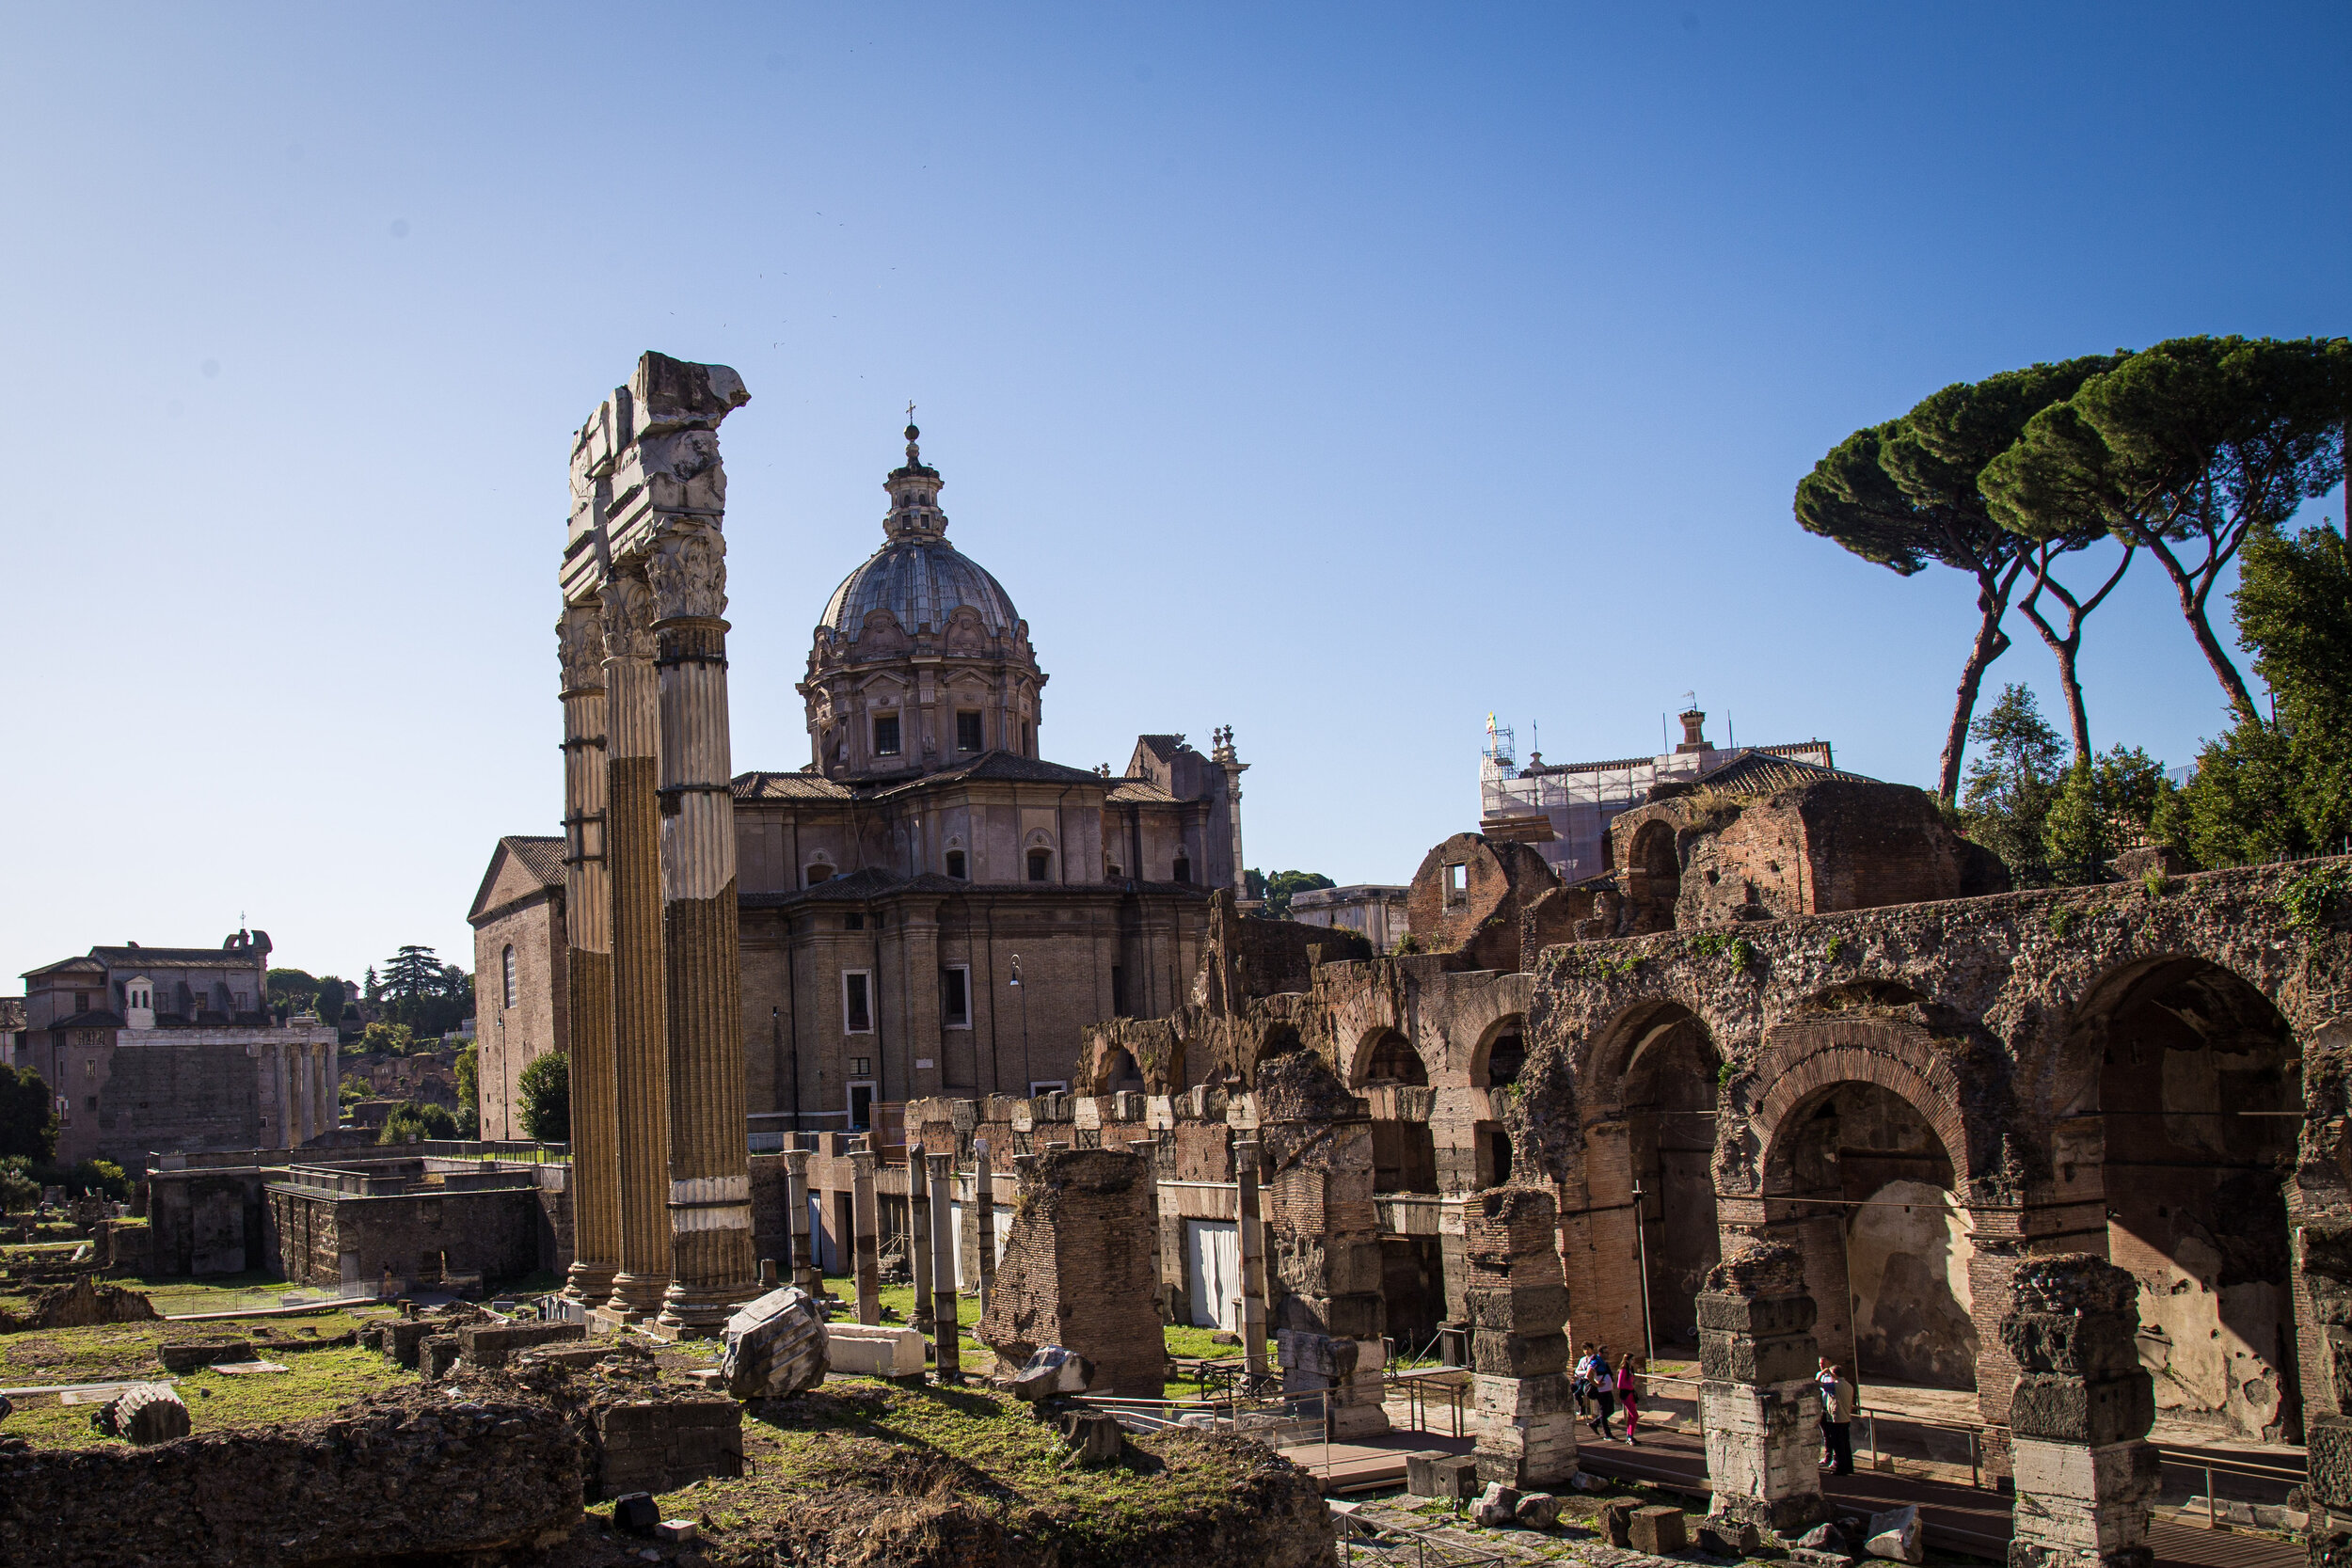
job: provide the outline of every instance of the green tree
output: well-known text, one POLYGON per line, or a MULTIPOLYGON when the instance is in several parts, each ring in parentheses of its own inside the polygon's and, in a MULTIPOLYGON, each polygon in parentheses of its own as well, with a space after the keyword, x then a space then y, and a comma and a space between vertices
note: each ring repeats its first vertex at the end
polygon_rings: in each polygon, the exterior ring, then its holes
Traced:
POLYGON ((24 1155, 0 1156, 0 1211, 14 1212, 34 1209, 40 1199, 40 1184, 30 1174, 31 1162, 24 1155))
POLYGON ((2000 857, 2019 886, 2046 881, 2044 828, 2061 783, 2065 742, 2043 718, 2031 689, 2015 683, 2006 686, 1994 705, 1972 723, 1970 735, 1979 748, 1969 768, 1961 809, 1968 836, 2000 857))
POLYGON ((451 1139, 458 1136, 458 1124, 455 1117, 445 1107, 428 1102, 408 1101, 395 1108, 389 1117, 379 1137, 379 1144, 396 1144, 405 1142, 412 1135, 420 1138, 451 1139))
POLYGON ((2055 880, 2084 883, 2101 879, 2106 862, 2132 842, 2162 836, 2159 820, 2170 817, 2169 798, 2174 791, 2159 762, 2140 749, 2118 746, 2107 753, 2068 768, 2048 808, 2042 829, 2042 850, 2055 880))
POLYGON ((1948 806, 1960 790, 1964 750, 1985 671, 2011 643, 2002 626, 2016 583, 2033 559, 2028 542, 1995 520, 1977 482, 1985 466, 2009 448, 2032 416, 2074 393, 2086 378, 2115 364, 2119 356, 2103 356, 2029 367, 1971 383, 1955 383, 1924 399, 1900 419, 1857 431, 1827 454, 1798 486, 1793 509, 1801 526, 1906 578, 1933 563, 1967 573, 1975 584, 1980 621, 1965 662, 1939 768, 1938 796, 1948 806))
POLYGON ((453 1071, 462 1103, 469 1105, 478 1103, 479 1082, 478 1077, 478 1052, 476 1044, 468 1044, 456 1053, 453 1064, 453 1071))
POLYGON ((406 1023, 379 1022, 367 1024, 358 1044, 362 1052, 403 1055, 410 1053, 416 1047, 413 1033, 406 1023))
POLYGON ((533 1058, 520 1072, 517 1088, 521 1121, 526 1137, 538 1142, 568 1143, 570 1139, 568 1055, 560 1052, 549 1052, 533 1058))
POLYGON ((1263 900, 1263 913, 1269 918, 1288 918, 1292 899, 1296 893, 1333 887, 1337 885, 1330 878, 1320 874, 1295 870, 1276 871, 1269 876, 1252 870, 1245 873, 1246 887, 1252 896, 1263 900))
POLYGON ((46 1163, 55 1157, 58 1130, 57 1117, 50 1086, 35 1069, 0 1068, 0 1156, 22 1156, 36 1164, 46 1163))
POLYGON ((2324 525, 2286 536, 2270 528, 2251 530, 2243 547, 2240 581, 2232 597, 2239 641, 2253 653, 2254 669, 2271 689, 2276 721, 2247 716, 2201 751, 2197 772, 2172 808, 2172 833, 2200 863, 2214 866, 2339 852, 2352 837, 2352 558, 2343 534, 2324 525))
POLYGON ((2071 397, 2034 415, 2013 446, 1987 467, 1980 481, 1986 495, 2014 527, 2041 538, 2063 534, 2095 515, 2124 544, 2152 554, 2170 579, 2192 635, 2237 715, 2260 722, 2260 716, 2241 673, 2211 627, 2206 607, 2212 591, 2251 533, 2285 523, 2305 499, 2323 494, 2344 477, 2343 422, 2352 401, 2352 349, 2343 339, 2282 341, 2201 337, 2164 341, 2084 382, 2071 397))
POLYGON ((333 974, 319 977, 310 1005, 322 1022, 331 1024, 339 1024, 349 1003, 345 982, 333 974))
POLYGON ((289 968, 272 968, 267 971, 265 980, 266 994, 271 1005, 292 1010, 299 1010, 310 1006, 317 987, 317 979, 306 972, 289 968))

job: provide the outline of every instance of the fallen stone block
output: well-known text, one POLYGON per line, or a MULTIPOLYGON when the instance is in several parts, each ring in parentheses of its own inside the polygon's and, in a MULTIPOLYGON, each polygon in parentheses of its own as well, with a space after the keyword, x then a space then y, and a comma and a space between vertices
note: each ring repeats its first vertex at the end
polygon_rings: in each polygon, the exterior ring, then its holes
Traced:
POLYGON ((428 1382, 437 1382, 455 1365, 460 1356, 460 1342, 457 1336, 452 1333, 437 1333, 425 1336, 420 1342, 418 1365, 421 1377, 428 1382))
POLYGON ((1068 1411, 1061 1418, 1062 1435, 1082 1464, 1090 1466, 1116 1460, 1124 1448, 1124 1433, 1115 1416, 1096 1411, 1068 1411))
POLYGON ((1667 1556, 1685 1550, 1689 1544, 1683 1513, 1679 1509, 1666 1505, 1650 1505, 1633 1510, 1629 1525, 1629 1535, 1632 1549, 1653 1556, 1667 1556))
POLYGON ((1473 1497, 1478 1490, 1476 1455, 1456 1455, 1438 1450, 1426 1450, 1406 1455, 1407 1494, 1411 1496, 1458 1501, 1473 1497))
POLYGON ((1018 1399, 1033 1402, 1059 1394, 1083 1393, 1093 1385, 1094 1368, 1087 1358, 1061 1346, 1046 1346, 1039 1348, 1011 1382, 1010 1391, 1018 1399))
POLYGON ((692 1543, 700 1538, 698 1523, 691 1519, 660 1520, 654 1528, 655 1538, 665 1543, 679 1544, 692 1543))
POLYGON ((1916 1505, 1905 1506, 1872 1515, 1865 1529, 1864 1550, 1868 1556, 1915 1564, 1924 1561, 1923 1529, 1916 1505))
POLYGON ((1518 1491, 1500 1482, 1490 1482, 1470 1506, 1470 1517, 1475 1524, 1487 1528, 1515 1524, 1517 1508, 1521 1497, 1518 1491))
MULTIPOLYGON (((719 1370, 727 1391, 739 1399, 787 1396, 820 1385, 829 1368, 829 1331, 816 1304, 804 1290, 787 1287, 763 1294, 739 1307, 725 1324, 723 1352, 719 1370)), ((921 1370, 918 1348, 916 1372, 921 1370)))
POLYGON ((631 1534, 650 1535, 660 1520, 660 1512, 651 1495, 644 1492, 632 1492, 615 1499, 612 1513, 615 1528, 631 1534))
POLYGON ((1699 1550, 1713 1556, 1745 1559, 1754 1555, 1759 1549, 1760 1542, 1757 1530, 1752 1523, 1724 1517, 1710 1517, 1697 1526, 1695 1543, 1699 1550))
POLYGON ((1633 1512, 1641 1505, 1633 1499, 1620 1498, 1604 1504, 1597 1518, 1600 1531, 1613 1546, 1630 1547, 1630 1522, 1633 1512))
POLYGON ((825 1324, 825 1354, 832 1371, 850 1375, 866 1375, 889 1378, 919 1376, 925 1369, 924 1338, 915 1329, 845 1323, 825 1324))
POLYGON ((158 1348, 159 1358, 166 1370, 183 1373, 221 1362, 244 1362, 253 1359, 250 1343, 244 1339, 166 1340, 158 1348))
POLYGON ((1536 1492, 1522 1495, 1515 1510, 1515 1521, 1520 1528, 1540 1530, 1550 1530, 1557 1525, 1562 1500, 1551 1493, 1536 1492))
POLYGON ((598 1364, 616 1354, 610 1344, 586 1344, 541 1346, 525 1352, 517 1358, 518 1363, 532 1365, 551 1365, 576 1370, 598 1364))
POLYGON ((1792 1546, 1787 1550, 1787 1560, 1804 1568, 1850 1568, 1856 1560, 1845 1552, 1830 1549, 1792 1546))
POLYGON ((150 1384, 134 1387, 103 1405, 92 1420, 102 1432, 142 1447, 187 1436, 191 1429, 189 1411, 177 1393, 167 1385, 150 1384))
POLYGON ((585 1325, 561 1323, 468 1323, 455 1330, 464 1361, 470 1366, 485 1368, 505 1366, 520 1352, 547 1344, 584 1340, 585 1325))

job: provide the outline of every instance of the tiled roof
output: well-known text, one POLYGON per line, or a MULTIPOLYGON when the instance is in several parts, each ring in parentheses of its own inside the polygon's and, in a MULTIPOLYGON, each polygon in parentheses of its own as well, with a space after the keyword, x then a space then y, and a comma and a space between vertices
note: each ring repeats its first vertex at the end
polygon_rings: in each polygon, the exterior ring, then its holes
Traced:
POLYGON ((968 763, 884 789, 879 793, 883 797, 906 791, 961 782, 1024 782, 1069 785, 1087 784, 1102 786, 1106 781, 1090 771, 1002 751, 991 751, 968 763))
POLYGON ((122 1028, 126 1022, 121 1016, 109 1010, 91 1009, 53 1020, 46 1027, 53 1030, 81 1028, 122 1028))
POLYGON ((565 840, 561 836, 504 835, 499 842, 515 855, 518 862, 546 887, 561 887, 564 878, 564 854, 565 840))
POLYGON ((1173 794, 1149 780, 1137 779, 1110 780, 1110 788, 1105 796, 1105 804, 1152 803, 1181 803, 1173 794))
POLYGON ((739 801, 770 800, 845 800, 852 798, 852 791, 847 786, 818 773, 805 771, 775 772, 755 770, 736 776, 731 782, 733 798, 739 801))
POLYGON ((176 948, 124 945, 93 947, 88 954, 25 972, 26 979, 53 974, 96 972, 103 969, 259 968, 268 950, 258 948, 176 948))
POLYGON ((1692 786, 1744 796, 1759 796, 1806 784, 1829 781, 1879 783, 1867 776, 1756 750, 1744 750, 1732 759, 1691 781, 1692 786))
POLYGON ((1149 751, 1162 762, 1168 762, 1186 746, 1185 736, 1174 734, 1144 734, 1137 736, 1138 746, 1149 751))

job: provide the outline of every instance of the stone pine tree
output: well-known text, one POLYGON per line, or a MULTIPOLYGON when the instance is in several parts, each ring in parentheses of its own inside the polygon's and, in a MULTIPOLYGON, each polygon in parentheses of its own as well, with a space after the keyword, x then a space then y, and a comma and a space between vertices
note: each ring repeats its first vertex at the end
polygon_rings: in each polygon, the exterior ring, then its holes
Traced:
POLYGON ((2169 576, 2192 635, 2236 715, 2259 723, 2262 719, 2243 677, 2208 621, 2208 598, 2253 530, 2281 526, 2306 499, 2323 494, 2344 476, 2343 422, 2352 403, 2352 348, 2343 339, 2281 341, 2201 337, 2163 341, 2083 382, 2071 396, 2034 414, 2012 447, 1985 467, 1980 486, 2005 521, 2023 535, 2062 537, 2095 516, 2125 545, 2149 553, 2169 576))
POLYGON ((1902 418, 1857 431, 1822 458, 1797 488, 1793 511, 1803 527, 1905 577, 1936 563, 1969 575, 1976 587, 1980 620, 1963 669, 1938 770, 1938 797, 1948 805, 1956 801, 1972 717, 1987 668, 2010 645, 2002 625, 2019 578, 2035 562, 2031 544, 1995 520, 1976 481, 1987 464, 2009 448, 2030 419, 2049 404, 2071 397, 2087 378, 2116 364, 2118 356, 2105 356, 2034 366, 1971 383, 1956 383, 1925 399, 1902 418))

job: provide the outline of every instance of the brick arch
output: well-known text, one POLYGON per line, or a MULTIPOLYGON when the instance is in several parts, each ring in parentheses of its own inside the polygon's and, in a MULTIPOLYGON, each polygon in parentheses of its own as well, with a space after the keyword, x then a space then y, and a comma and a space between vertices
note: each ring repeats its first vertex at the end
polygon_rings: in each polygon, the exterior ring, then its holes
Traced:
POLYGON ((2296 1028, 2276 986, 2267 986, 2220 957, 2174 947, 2168 948, 2121 959, 2095 975, 2068 1010, 2043 1068, 2053 1118, 2094 1112, 2099 1108, 2108 1026, 2153 990, 2186 979, 2199 968, 2218 971, 2270 1008, 2287 1042, 2301 1054, 2306 1032, 2296 1028))
POLYGON ((1481 1087, 1487 1086, 1490 1055, 1495 1043, 1505 1034, 1517 1031, 1522 1041, 1522 1065, 1527 1045, 1527 1018, 1522 1012, 1511 1012, 1501 1015, 1486 1024, 1471 1051, 1468 1068, 1470 1085, 1481 1087))
POLYGON ((1589 1034, 1576 1059, 1576 1076, 1584 1104, 1597 1108, 1611 1102, 1638 1053, 1646 1043, 1685 1022, 1697 1023, 1720 1060, 1728 1060, 1731 1055, 1706 1010, 1693 1000, 1678 994, 1661 993, 1639 998, 1627 1004, 1589 1034))
POLYGON ((1956 1191, 1964 1191, 1974 1173, 1961 1074, 1936 1053, 1925 1031, 1913 1024, 1883 1019, 1830 1018, 1785 1024, 1774 1031, 1754 1069, 1762 1096, 1743 1124, 1727 1116, 1723 1139, 1744 1130, 1755 1141, 1759 1156, 1728 1167, 1719 1159, 1719 1172, 1740 1171, 1752 1180, 1756 1191, 1739 1196, 1767 1196, 1778 1180, 1776 1165, 1787 1148, 1787 1136, 1800 1116, 1834 1087, 1853 1083, 1872 1084, 1896 1095, 1921 1116, 1936 1135, 1952 1168, 1956 1191))
POLYGON ((1373 1055, 1383 1041, 1392 1038, 1404 1041, 1406 1047, 1421 1063, 1424 1085, 1430 1081, 1431 1075, 1426 1055, 1404 1030, 1390 1022, 1375 1022, 1362 1030, 1347 1052, 1341 1074, 1343 1082, 1350 1088, 1361 1088, 1365 1084, 1373 1055))

